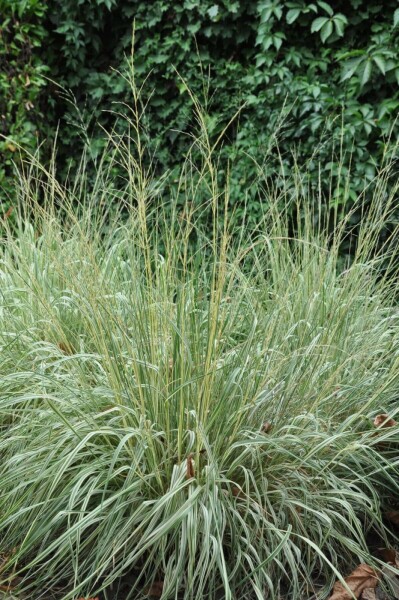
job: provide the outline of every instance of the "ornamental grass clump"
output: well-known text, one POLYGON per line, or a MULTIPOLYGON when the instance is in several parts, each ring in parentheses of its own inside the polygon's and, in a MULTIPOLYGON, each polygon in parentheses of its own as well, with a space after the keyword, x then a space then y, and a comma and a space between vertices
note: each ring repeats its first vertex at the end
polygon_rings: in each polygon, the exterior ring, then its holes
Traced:
POLYGON ((373 536, 383 547, 393 543, 394 533, 387 526, 383 513, 395 509, 399 488, 399 433, 397 425, 399 382, 399 329, 396 228, 392 224, 398 188, 393 182, 393 166, 381 168, 371 203, 362 198, 344 215, 338 205, 326 215, 315 198, 303 191, 300 174, 293 174, 289 184, 264 191, 264 214, 256 231, 249 232, 230 217, 228 182, 222 190, 204 122, 194 145, 202 151, 203 163, 195 166, 188 155, 177 181, 155 178, 144 168, 139 115, 133 108, 129 136, 111 135, 93 186, 85 185, 85 159, 74 183, 59 184, 54 169, 47 170, 33 157, 20 176, 21 204, 13 227, 6 224, 0 251, 0 552, 0 584, 35 599, 94 597, 113 599, 156 597, 190 600, 219 599, 309 598, 316 590, 324 598, 337 577, 362 561, 381 568, 382 564, 370 554, 365 540, 373 536), (351 239, 352 260, 342 260, 342 247, 351 239), (373 420, 386 413, 390 426, 375 427, 373 420), (125 179, 114 180, 112 166, 125 168, 125 179), (361 222, 353 227, 351 217, 362 212, 361 222))

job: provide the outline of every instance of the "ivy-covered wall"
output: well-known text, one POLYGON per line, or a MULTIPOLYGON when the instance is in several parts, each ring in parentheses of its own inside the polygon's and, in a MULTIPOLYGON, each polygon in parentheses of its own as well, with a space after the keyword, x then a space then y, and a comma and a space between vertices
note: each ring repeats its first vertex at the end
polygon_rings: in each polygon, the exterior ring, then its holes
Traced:
MULTIPOLYGON (((238 107, 246 103, 239 117, 226 132, 223 152, 235 162, 232 199, 239 211, 242 198, 249 192, 279 124, 279 150, 284 169, 290 172, 296 156, 302 161, 308 159, 309 184, 317 189, 320 181, 338 180, 339 159, 344 155, 345 170, 340 169, 340 178, 351 167, 350 186, 333 186, 335 203, 354 197, 375 174, 376 166, 387 147, 388 139, 394 140, 397 132, 395 122, 399 106, 399 11, 397 0, 337 0, 333 1, 240 0, 152 0, 0 0, 2 15, 0 58, 2 65, 0 80, 1 128, 8 139, 0 144, 1 160, 0 173, 3 183, 15 153, 13 139, 29 146, 36 143, 38 130, 41 139, 51 138, 59 121, 60 168, 76 156, 76 115, 74 107, 59 95, 57 85, 43 79, 44 74, 73 93, 86 123, 111 123, 111 115, 102 111, 116 101, 129 101, 128 83, 118 74, 131 47, 133 20, 135 24, 135 67, 138 80, 149 76, 146 88, 150 100, 147 111, 147 122, 159 169, 173 168, 187 147, 187 137, 179 133, 189 128, 192 117, 192 103, 178 72, 198 96, 209 112, 208 127, 213 136, 217 136, 238 107), (317 146, 318 160, 311 160, 317 146), (323 171, 320 178, 319 160, 323 171)), ((103 139, 100 130, 89 126, 92 157, 101 153, 103 139)), ((250 201, 250 216, 256 221, 261 209, 255 194, 250 201)))

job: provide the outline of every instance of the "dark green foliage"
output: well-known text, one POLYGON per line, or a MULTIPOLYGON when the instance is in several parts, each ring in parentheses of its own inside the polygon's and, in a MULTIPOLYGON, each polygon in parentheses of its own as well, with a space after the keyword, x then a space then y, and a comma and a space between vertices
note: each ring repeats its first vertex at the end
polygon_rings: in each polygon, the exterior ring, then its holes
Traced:
MULTIPOLYGON (((68 103, 50 86, 46 121, 41 127, 49 136, 60 118, 60 165, 76 166, 76 122, 94 161, 104 146, 103 132, 92 125, 98 121, 108 127, 115 119, 105 108, 126 112, 118 102, 131 102, 128 82, 119 75, 131 50, 133 24, 135 20, 135 70, 139 84, 148 76, 146 120, 150 150, 155 154, 157 170, 173 169, 187 149, 191 140, 182 133, 193 128, 192 103, 185 84, 196 94, 209 115, 207 125, 212 139, 216 139, 237 109, 245 103, 243 110, 224 135, 222 155, 234 163, 231 201, 239 218, 247 198, 251 220, 256 222, 262 206, 254 190, 259 175, 276 177, 276 165, 283 175, 291 171, 296 161, 307 162, 307 185, 314 189, 314 194, 329 192, 334 204, 350 203, 376 174, 376 165, 380 162, 397 130, 394 124, 399 105, 399 11, 396 0, 372 3, 365 0, 307 1, 261 0, 257 1, 200 0, 156 0, 149 3, 142 0, 49 0, 46 21, 47 40, 42 49, 42 63, 50 66, 51 78, 71 92, 68 103), (276 131, 280 151, 276 152, 276 131)), ((221 161, 221 173, 225 172, 225 162, 221 161)), ((26 93, 22 83, 20 93, 26 93)))
POLYGON ((5 212, 13 195, 13 185, 11 177, 14 162, 18 162, 19 154, 18 147, 19 145, 31 151, 37 148, 38 127, 43 127, 43 115, 40 108, 39 97, 45 85, 44 75, 46 72, 45 57, 37 54, 46 35, 42 22, 45 14, 46 6, 42 0, 0 0, 0 136, 0 196, 0 211, 5 212))

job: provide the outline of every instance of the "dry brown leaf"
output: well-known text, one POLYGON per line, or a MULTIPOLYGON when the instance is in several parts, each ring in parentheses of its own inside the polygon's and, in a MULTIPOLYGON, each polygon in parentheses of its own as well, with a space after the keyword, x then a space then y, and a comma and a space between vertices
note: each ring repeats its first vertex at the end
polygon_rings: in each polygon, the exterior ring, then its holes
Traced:
POLYGON ((57 343, 58 346, 61 351, 66 354, 73 354, 73 350, 72 346, 68 343, 62 342, 62 341, 57 343))
POLYGON ((237 497, 241 497, 241 498, 245 497, 245 495, 243 491, 237 486, 232 486, 232 489, 231 489, 233 496, 237 497))
POLYGON ((155 581, 150 587, 145 590, 145 593, 149 596, 156 598, 161 598, 163 591, 163 585, 164 585, 163 581, 155 581))
POLYGON ((394 510, 390 510, 385 513, 385 517, 394 524, 399 527, 399 511, 394 510))
POLYGON ((356 598, 360 598, 363 591, 368 588, 375 588, 378 583, 378 579, 376 571, 373 568, 366 564, 360 564, 349 576, 345 578, 345 582, 352 593, 349 592, 340 581, 337 581, 334 586, 332 595, 329 600, 353 600, 353 595, 356 598))
POLYGON ((379 548, 378 551, 378 555, 386 562, 393 565, 397 564, 399 567, 399 559, 397 553, 395 549, 383 548, 379 548))
POLYGON ((194 464, 193 458, 193 454, 191 453, 190 453, 187 459, 187 468, 186 475, 187 479, 190 479, 195 477, 194 464))
POLYGON ((389 587, 390 594, 392 599, 394 598, 397 600, 399 597, 399 578, 394 574, 389 566, 385 566, 382 568, 382 572, 387 583, 389 587))
POLYGON ((12 206, 10 206, 7 211, 3 214, 3 220, 7 220, 11 215, 14 209, 14 207, 12 206))
POLYGON ((264 422, 261 428, 261 432, 264 433, 269 433, 271 431, 272 427, 272 423, 271 423, 267 421, 265 422, 264 422))
POLYGON ((388 414, 383 413, 378 415, 377 415, 374 420, 374 426, 380 428, 386 428, 395 426, 397 423, 394 419, 390 418, 388 414))
POLYGON ((368 588, 364 589, 361 596, 361 600, 377 600, 377 596, 376 593, 375 588, 368 588))
POLYGON ((99 597, 92 597, 86 598, 82 597, 77 600, 99 600, 99 597))

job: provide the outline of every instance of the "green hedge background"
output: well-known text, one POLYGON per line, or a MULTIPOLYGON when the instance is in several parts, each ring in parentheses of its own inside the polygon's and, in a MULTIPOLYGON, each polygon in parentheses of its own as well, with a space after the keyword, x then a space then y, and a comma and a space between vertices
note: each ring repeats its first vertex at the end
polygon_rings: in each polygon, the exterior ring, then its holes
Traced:
POLYGON ((273 176, 276 163, 289 174, 296 160, 307 161, 308 185, 316 190, 321 182, 335 182, 331 202, 340 203, 353 199, 373 178, 382 156, 396 140, 399 102, 399 10, 397 0, 371 3, 367 0, 306 1, 254 0, 155 0, 149 3, 145 0, 0 0, 0 133, 0 183, 3 214, 14 201, 13 165, 19 161, 18 144, 33 151, 42 142, 45 157, 58 125, 58 168, 61 173, 76 166, 78 140, 87 145, 94 162, 104 147, 104 136, 96 122, 109 127, 115 117, 102 109, 131 101, 128 83, 119 75, 131 50, 133 21, 135 25, 134 61, 138 81, 148 78, 145 89, 149 102, 146 114, 146 125, 159 172, 175 169, 190 142, 184 133, 192 127, 192 103, 181 75, 208 111, 208 130, 215 140, 236 110, 245 103, 243 110, 224 135, 223 156, 234 162, 231 201, 238 216, 248 200, 250 219, 257 222, 262 206, 254 185, 260 171, 273 176), (271 149, 278 129, 279 154, 271 149), (343 183, 350 168, 349 187, 343 183), (67 90, 67 99, 58 86, 67 90), (311 159, 317 146, 317 159, 311 159))

